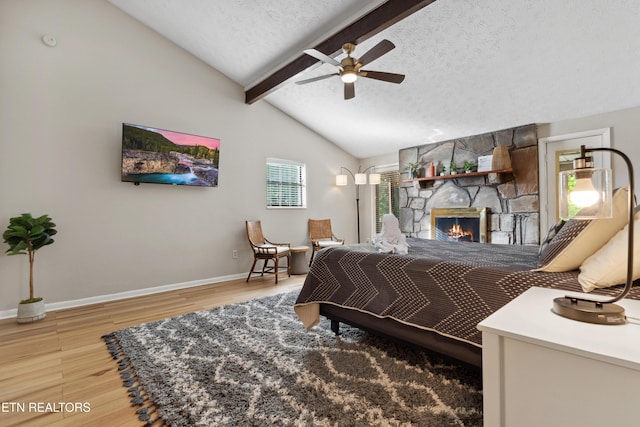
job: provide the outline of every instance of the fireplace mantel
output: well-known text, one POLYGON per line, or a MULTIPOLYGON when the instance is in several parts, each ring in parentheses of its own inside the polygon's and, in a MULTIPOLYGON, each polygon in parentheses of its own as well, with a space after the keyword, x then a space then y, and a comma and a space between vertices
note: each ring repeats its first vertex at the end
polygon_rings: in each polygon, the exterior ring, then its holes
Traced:
POLYGON ((403 180, 403 182, 418 182, 421 188, 426 188, 430 182, 439 180, 456 179, 461 179, 481 176, 485 176, 491 174, 503 175, 510 174, 514 171, 511 167, 507 169, 495 170, 490 171, 476 172, 468 172, 452 174, 427 177, 416 178, 407 180, 403 180))

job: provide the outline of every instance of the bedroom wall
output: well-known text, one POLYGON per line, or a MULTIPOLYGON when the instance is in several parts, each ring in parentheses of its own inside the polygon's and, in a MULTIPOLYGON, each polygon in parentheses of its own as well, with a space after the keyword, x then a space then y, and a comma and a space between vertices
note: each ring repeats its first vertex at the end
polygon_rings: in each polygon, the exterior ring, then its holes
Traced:
MULTIPOLYGON (((73 300, 98 301, 107 294, 136 293, 148 288, 203 283, 244 276, 253 261, 244 230, 244 219, 261 219, 268 238, 300 244, 307 243, 307 218, 332 218, 335 232, 351 242, 355 242, 355 207, 350 194, 333 185, 340 164, 357 170, 356 159, 264 102, 245 106, 243 88, 103 0, 0 0, 0 95, 0 224, 3 232, 10 218, 24 212, 50 214, 59 227, 56 243, 37 252, 35 267, 36 294, 59 306, 73 300), (217 189, 120 182, 121 122, 128 122, 213 137, 221 139, 220 177, 217 189), (278 157, 307 163, 308 209, 265 209, 265 158, 278 157), (54 34, 59 44, 50 48, 41 41, 42 34, 54 34), (232 259, 232 249, 239 250, 239 259, 232 259)), ((0 257, 0 316, 14 314, 19 300, 28 297, 28 264, 26 256, 10 257, 0 257)))

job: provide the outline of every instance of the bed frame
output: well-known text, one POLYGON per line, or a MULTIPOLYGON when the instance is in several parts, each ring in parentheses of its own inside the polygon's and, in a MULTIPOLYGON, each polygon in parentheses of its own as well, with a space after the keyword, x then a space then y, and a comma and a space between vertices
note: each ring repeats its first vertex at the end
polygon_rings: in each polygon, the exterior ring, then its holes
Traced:
POLYGON ((449 338, 435 332, 424 329, 419 329, 414 326, 407 325, 389 318, 381 318, 359 311, 347 309, 329 304, 320 304, 320 314, 331 320, 331 330, 338 336, 341 322, 371 333, 406 342, 474 366, 482 367, 482 351, 481 347, 476 346, 449 338))

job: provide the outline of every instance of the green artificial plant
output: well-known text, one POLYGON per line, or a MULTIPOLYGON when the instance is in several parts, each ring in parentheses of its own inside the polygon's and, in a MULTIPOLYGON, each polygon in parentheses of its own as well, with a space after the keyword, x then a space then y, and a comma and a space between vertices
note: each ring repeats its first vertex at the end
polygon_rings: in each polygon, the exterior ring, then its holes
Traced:
POLYGON ((473 162, 467 161, 465 159, 463 167, 465 172, 470 172, 473 170, 474 164, 473 162))
POLYGON ((408 162, 405 168, 409 173, 409 176, 413 178, 417 178, 419 174, 419 170, 421 166, 420 162, 408 162))
POLYGON ((54 243, 52 236, 58 232, 54 227, 56 226, 48 215, 43 215, 37 218, 32 217, 30 213, 25 213, 20 216, 11 218, 8 228, 2 235, 4 242, 8 244, 10 248, 5 252, 9 255, 27 254, 29 258, 29 299, 20 302, 23 303, 29 303, 38 301, 43 298, 34 298, 33 269, 35 252, 43 247, 54 243))

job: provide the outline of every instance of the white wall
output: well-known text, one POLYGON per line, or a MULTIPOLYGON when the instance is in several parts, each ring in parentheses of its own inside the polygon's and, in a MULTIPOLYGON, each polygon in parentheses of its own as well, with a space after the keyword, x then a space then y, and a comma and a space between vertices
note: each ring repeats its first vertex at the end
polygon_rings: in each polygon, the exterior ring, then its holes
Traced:
MULTIPOLYGON (((355 207, 349 192, 334 185, 334 176, 342 165, 356 169, 358 162, 351 156, 266 103, 244 104, 243 88, 103 0, 0 0, 0 225, 3 232, 10 217, 26 212, 51 215, 58 226, 56 243, 37 252, 35 267, 35 292, 50 304, 160 286, 237 276, 248 271, 252 258, 243 228, 245 219, 261 219, 267 237, 300 245, 307 242, 307 219, 331 217, 335 233, 355 242, 355 207), (121 128, 122 121, 207 136, 221 138, 220 178, 217 189, 120 182, 121 128), (265 206, 265 158, 276 157, 306 162, 308 177, 308 209, 266 210, 265 206), (59 44, 50 48, 41 41, 42 34, 54 34, 59 44), (232 260, 232 249, 238 249, 241 257, 232 260)), ((28 296, 28 264, 26 256, 8 257, 0 255, 0 314, 16 309, 18 301, 28 296)))

